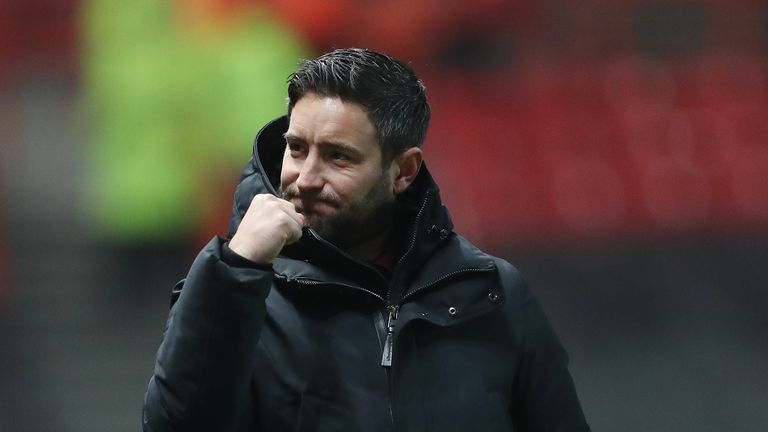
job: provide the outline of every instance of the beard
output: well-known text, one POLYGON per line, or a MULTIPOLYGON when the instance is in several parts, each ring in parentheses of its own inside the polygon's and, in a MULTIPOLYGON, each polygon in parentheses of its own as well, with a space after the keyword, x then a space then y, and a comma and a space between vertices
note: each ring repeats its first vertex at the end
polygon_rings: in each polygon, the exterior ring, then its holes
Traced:
POLYGON ((376 182, 372 188, 358 200, 346 202, 336 195, 331 193, 320 193, 302 194, 294 184, 280 189, 284 199, 296 204, 297 210, 305 215, 305 226, 309 226, 323 238, 337 246, 343 248, 359 245, 375 237, 383 231, 391 227, 393 223, 395 202, 388 176, 382 175, 381 180, 376 182), (322 215, 306 210, 305 206, 311 207, 314 203, 320 203, 334 209, 331 213, 322 215))

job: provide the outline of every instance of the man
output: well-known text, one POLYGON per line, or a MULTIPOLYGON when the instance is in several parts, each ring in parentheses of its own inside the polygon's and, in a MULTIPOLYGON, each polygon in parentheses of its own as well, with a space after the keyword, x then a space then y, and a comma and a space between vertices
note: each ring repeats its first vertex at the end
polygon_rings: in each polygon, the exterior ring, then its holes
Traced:
POLYGON ((588 431, 567 366, 567 357, 539 306, 512 265, 484 253, 453 232, 450 218, 422 161, 421 148, 431 114, 422 84, 407 65, 387 56, 361 49, 342 49, 303 63, 289 80, 288 116, 269 123, 257 136, 253 155, 236 190, 230 240, 215 238, 200 252, 186 279, 177 285, 167 328, 145 399, 144 431, 182 431, 588 431))

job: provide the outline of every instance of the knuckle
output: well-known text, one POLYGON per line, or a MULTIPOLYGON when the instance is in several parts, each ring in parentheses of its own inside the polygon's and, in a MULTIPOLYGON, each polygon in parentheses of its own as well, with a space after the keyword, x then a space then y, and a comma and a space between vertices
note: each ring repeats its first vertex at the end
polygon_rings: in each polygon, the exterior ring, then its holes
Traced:
POLYGON ((265 198, 262 203, 264 208, 268 209, 271 211, 276 211, 279 209, 279 205, 276 201, 265 198))
POLYGON ((290 218, 285 213, 281 213, 277 215, 277 224, 282 228, 286 228, 290 226, 290 218))
POLYGON ((275 200, 270 199, 275 197, 270 194, 257 194, 253 196, 252 201, 253 202, 254 202, 266 203, 271 202, 275 200))

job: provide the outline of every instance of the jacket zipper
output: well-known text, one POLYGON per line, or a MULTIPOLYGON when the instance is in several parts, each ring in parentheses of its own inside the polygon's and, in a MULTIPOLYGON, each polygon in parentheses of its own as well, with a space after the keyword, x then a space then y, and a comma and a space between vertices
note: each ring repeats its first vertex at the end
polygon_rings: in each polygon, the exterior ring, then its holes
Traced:
POLYGON ((494 268, 492 265, 487 267, 477 268, 466 268, 454 271, 446 274, 427 284, 418 287, 412 290, 405 295, 401 298, 400 303, 401 304, 410 297, 421 291, 432 287, 440 283, 445 280, 453 277, 459 274, 466 273, 475 273, 492 271, 494 268))
POLYGON ((308 231, 311 236, 317 241, 327 246, 335 249, 345 258, 374 272, 381 280, 386 282, 386 279, 379 270, 372 266, 353 257, 329 242, 319 236, 311 227, 308 231))
MULTIPOLYGON (((415 245, 418 231, 418 224, 421 217, 429 201, 431 193, 427 190, 425 197, 419 210, 414 220, 413 226, 414 226, 413 230, 408 247, 397 262, 393 268, 394 269, 400 266, 406 257, 412 250, 415 245)), ((391 300, 391 280, 387 290, 387 299, 391 300)))
MULTIPOLYGON (((385 341, 381 361, 381 366, 387 368, 391 367, 393 355, 394 341, 394 329, 401 302, 397 304, 390 304, 388 307, 388 316, 385 341)), ((420 207, 414 220, 413 226, 413 230, 408 247, 399 259, 393 268, 397 268, 403 262, 405 258, 412 250, 415 245, 418 229, 418 224, 429 201, 431 192, 427 191, 420 207)), ((388 301, 392 301, 391 296, 392 294, 391 285, 393 281, 389 281, 386 297, 388 301)))
POLYGON ((386 335, 382 355, 381 366, 386 367, 391 367, 392 363, 392 360, 394 344, 393 335, 399 309, 399 305, 390 305, 388 308, 388 317, 386 326, 386 335))
POLYGON ((303 285, 309 285, 313 286, 320 285, 333 285, 340 286, 352 289, 363 291, 377 298, 383 302, 385 302, 384 298, 378 294, 372 291, 359 286, 346 284, 338 282, 318 281, 319 280, 298 278, 290 279, 285 275, 276 273, 275 276, 288 282, 297 283, 303 285))
MULTIPOLYGON (((392 357, 394 344, 393 335, 399 309, 399 305, 390 305, 387 307, 388 315, 386 325, 386 333, 382 355, 381 365, 386 377, 388 392, 388 408, 391 424, 394 429, 395 424, 393 406, 393 389, 391 365, 392 365, 392 357)), ((383 325, 383 318, 380 319, 383 325)))

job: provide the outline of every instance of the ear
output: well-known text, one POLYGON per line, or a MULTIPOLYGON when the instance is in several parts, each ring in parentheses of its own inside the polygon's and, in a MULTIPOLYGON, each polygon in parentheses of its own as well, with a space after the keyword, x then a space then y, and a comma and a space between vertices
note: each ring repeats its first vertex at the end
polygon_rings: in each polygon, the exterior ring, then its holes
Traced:
POLYGON ((412 147, 407 149, 395 157, 392 163, 391 170, 393 177, 392 185, 394 194, 398 194, 404 191, 413 181, 418 173, 423 161, 423 157, 422 150, 417 147, 412 147))

